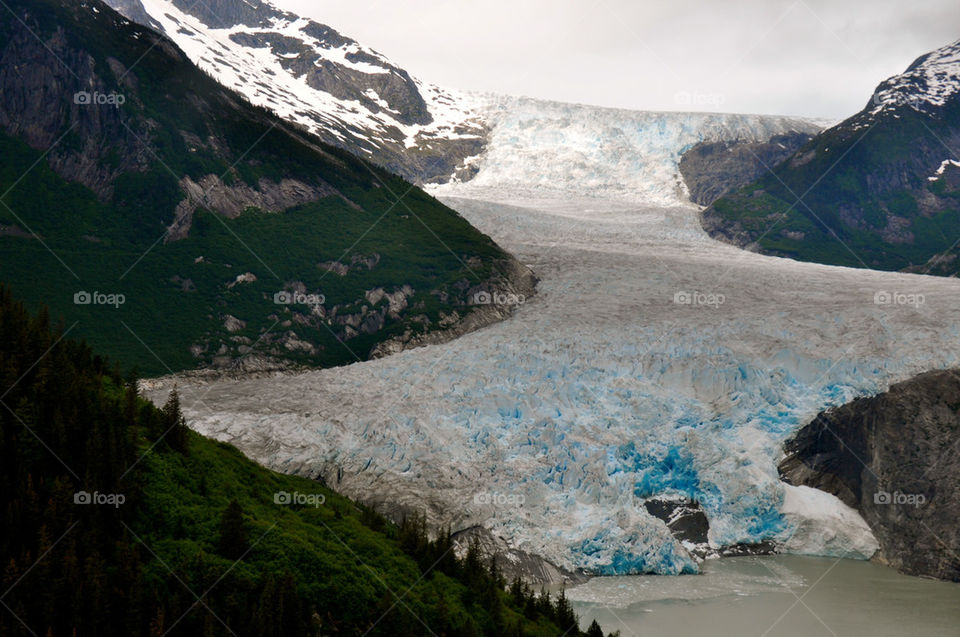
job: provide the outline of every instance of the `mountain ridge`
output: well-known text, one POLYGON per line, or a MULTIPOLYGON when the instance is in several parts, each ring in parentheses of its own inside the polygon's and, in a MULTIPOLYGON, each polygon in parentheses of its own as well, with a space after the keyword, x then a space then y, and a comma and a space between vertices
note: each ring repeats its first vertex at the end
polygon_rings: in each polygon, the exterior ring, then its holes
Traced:
POLYGON ((181 0, 111 0, 113 6, 134 20, 152 22, 190 55, 194 62, 225 85, 242 93, 253 103, 272 110, 316 134, 327 143, 357 152, 415 183, 445 180, 457 172, 461 161, 482 151, 485 128, 468 95, 422 82, 378 52, 363 46, 333 28, 279 9, 269 2, 224 0, 204 4, 181 0))
POLYGON ((31 304, 48 304, 102 350, 151 374, 195 367, 337 365, 412 346, 426 338, 449 338, 509 315, 511 306, 473 304, 472 295, 483 290, 533 295, 534 277, 459 215, 405 181, 341 149, 330 146, 204 75, 173 42, 95 2, 80 4, 51 0, 14 0, 0 22, 0 143, 6 161, 0 166, 3 279, 31 304), (127 300, 109 312, 98 305, 96 292, 127 300), (323 299, 321 304, 276 302, 293 297, 323 299))
POLYGON ((715 238, 770 254, 836 265, 917 272, 951 276, 959 271, 957 243, 960 221, 960 169, 955 165, 960 139, 960 40, 919 57, 905 72, 882 81, 863 110, 823 132, 756 181, 713 202, 702 214, 703 227, 715 238))

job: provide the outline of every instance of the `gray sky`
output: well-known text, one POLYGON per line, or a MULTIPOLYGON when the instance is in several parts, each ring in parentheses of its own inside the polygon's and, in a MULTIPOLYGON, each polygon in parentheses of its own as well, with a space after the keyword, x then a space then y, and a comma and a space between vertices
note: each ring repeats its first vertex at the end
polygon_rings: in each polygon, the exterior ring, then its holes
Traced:
POLYGON ((906 68, 919 55, 960 38, 960 10, 955 0, 656 0, 274 0, 277 5, 326 24, 376 50, 425 81, 457 88, 485 90, 557 100, 645 110, 696 110, 787 114, 841 119, 863 108, 879 81, 906 68))

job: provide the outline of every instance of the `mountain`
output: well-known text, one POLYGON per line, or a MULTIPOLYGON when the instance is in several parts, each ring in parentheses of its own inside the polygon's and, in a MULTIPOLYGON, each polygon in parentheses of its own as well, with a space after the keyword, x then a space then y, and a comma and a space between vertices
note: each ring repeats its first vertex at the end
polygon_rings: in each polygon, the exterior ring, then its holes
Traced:
POLYGON ((702 141, 683 153, 679 165, 679 170, 690 193, 690 200, 697 204, 707 206, 727 192, 750 183, 768 172, 770 166, 776 165, 814 138, 812 132, 791 131, 760 141, 735 140, 729 141, 702 141))
POLYGON ((532 295, 534 278, 527 270, 457 214, 407 182, 347 152, 328 145, 220 84, 196 67, 174 43, 97 2, 74 3, 63 0, 14 0, 0 17, 0 266, 3 280, 33 306, 45 304, 102 351, 149 374, 198 367, 262 369, 295 364, 337 365, 455 336, 510 314, 511 306, 473 303, 478 292, 532 295))
MULTIPOLYGON (((245 95, 252 103, 268 108, 290 121, 308 128, 327 142, 351 150, 417 183, 464 182, 476 177, 491 148, 504 147, 494 139, 507 111, 511 115, 522 114, 530 104, 548 105, 552 102, 449 90, 422 82, 384 56, 326 26, 281 10, 262 0, 224 0, 200 4, 189 0, 109 0, 132 20, 157 26, 186 51, 193 61, 223 84, 245 95)), ((702 162, 688 161, 689 170, 684 173, 698 203, 701 189, 714 195, 755 177, 764 169, 743 150, 726 156, 723 169, 716 170, 716 154, 702 162)), ((794 150, 823 127, 818 123, 797 118, 763 118, 771 129, 765 134, 749 130, 744 137, 724 136, 727 145, 754 144, 768 161, 794 150)), ((635 150, 617 138, 634 136, 637 131, 615 128, 600 144, 602 152, 635 150)), ((636 166, 643 158, 623 156, 623 167, 636 166)), ((589 149, 597 140, 584 139, 579 151, 589 149)), ((576 105, 555 104, 561 108, 580 108, 576 105)))
POLYGON ((198 66, 226 86, 244 95, 252 103, 271 110, 315 134, 328 143, 361 155, 416 183, 447 180, 456 173, 465 174, 464 160, 479 154, 484 145, 485 126, 468 95, 419 81, 381 54, 363 46, 330 27, 282 10, 263 0, 112 0, 108 3, 134 21, 153 26, 171 38, 198 66))
POLYGON ((898 384, 877 396, 860 399, 823 412, 796 434, 786 445, 787 456, 780 465, 780 472, 789 483, 811 486, 833 494, 861 512, 880 544, 879 559, 907 573, 960 581, 960 538, 955 519, 960 506, 960 494, 956 487, 960 473, 960 462, 955 451, 960 428, 960 374, 956 369, 925 373, 898 384))
POLYGON ((881 83, 863 111, 824 131, 761 178, 714 202, 703 214, 703 227, 714 237, 771 254, 836 265, 948 275, 960 273, 956 243, 960 237, 960 63, 960 40, 918 58, 906 71, 881 83))
POLYGON ((12 637, 36 635, 157 636, 303 637, 325 635, 416 636, 583 635, 565 597, 551 599, 515 582, 509 593, 497 566, 479 560, 475 547, 457 556, 448 534, 430 541, 421 522, 413 518, 398 526, 314 481, 275 473, 258 466, 231 447, 188 432, 173 396, 161 411, 137 396, 135 383, 86 346, 50 329, 45 309, 33 317, 0 286, 0 372, 6 409, 0 410, 0 554, 4 584, 0 634, 12 637))

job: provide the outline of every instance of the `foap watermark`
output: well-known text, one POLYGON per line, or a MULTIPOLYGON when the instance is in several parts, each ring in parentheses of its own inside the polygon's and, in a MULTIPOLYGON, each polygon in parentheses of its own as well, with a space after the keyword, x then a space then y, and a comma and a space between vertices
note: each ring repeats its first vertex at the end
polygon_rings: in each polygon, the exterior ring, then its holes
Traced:
POLYGON ((472 305, 521 305, 525 303, 525 295, 513 293, 478 291, 471 298, 472 305))
POLYGON ((876 91, 871 98, 874 105, 879 106, 889 105, 896 106, 907 106, 917 108, 923 104, 925 100, 921 94, 914 94, 896 91, 895 90, 876 91))
POLYGON ((718 293, 707 293, 696 291, 678 291, 674 294, 673 303, 680 305, 704 306, 716 308, 725 303, 725 295, 718 293))
POLYGON ((277 291, 273 296, 273 303, 280 305, 305 305, 312 306, 323 305, 325 302, 325 295, 321 294, 309 294, 298 292, 284 291, 277 291))
POLYGON ((888 306, 909 306, 917 308, 925 303, 925 296, 921 293, 908 293, 896 291, 891 292, 882 290, 874 293, 874 304, 888 306))
POLYGON ((74 504, 79 505, 88 505, 111 506, 118 508, 124 504, 126 499, 124 494, 114 493, 102 493, 95 491, 92 493, 85 491, 79 491, 74 493, 74 504))
POLYGON ((73 302, 77 305, 106 305, 118 308, 126 302, 125 295, 120 293, 105 293, 97 291, 90 292, 84 291, 79 291, 73 294, 73 302))
POLYGON ((325 503, 325 495, 317 493, 309 494, 295 491, 293 492, 279 491, 274 493, 274 503, 280 505, 314 506, 316 509, 325 503))
POLYGON ((91 92, 87 91, 79 91, 74 94, 73 99, 74 103, 78 105, 113 106, 118 107, 122 105, 126 102, 126 98, 124 94, 115 92, 103 93, 96 91, 91 92))
POLYGON ((522 506, 525 502, 525 497, 521 494, 506 494, 491 492, 481 492, 474 495, 473 500, 474 504, 481 505, 491 505, 499 507, 517 507, 522 506))
POLYGON ((919 493, 903 493, 899 491, 889 492, 884 490, 880 490, 874 493, 874 503, 877 505, 896 505, 901 506, 906 505, 918 508, 926 503, 926 495, 919 493))
POLYGON ((715 107, 719 107, 725 103, 726 99, 725 94, 715 93, 707 93, 680 91, 674 95, 674 103, 679 106, 696 106, 700 107, 704 106, 715 107))

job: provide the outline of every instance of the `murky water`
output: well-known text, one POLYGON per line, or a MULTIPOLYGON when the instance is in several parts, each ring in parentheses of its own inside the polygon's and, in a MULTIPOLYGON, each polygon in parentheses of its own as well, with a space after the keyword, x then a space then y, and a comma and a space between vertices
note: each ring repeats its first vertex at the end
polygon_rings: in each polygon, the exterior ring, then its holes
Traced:
POLYGON ((960 637, 960 584, 950 583, 902 575, 889 568, 867 562, 794 556, 732 558, 709 561, 702 576, 641 576, 597 578, 568 592, 585 628, 595 618, 608 633, 619 629, 624 637, 694 637, 698 636, 723 637, 755 636, 760 637, 960 637))

